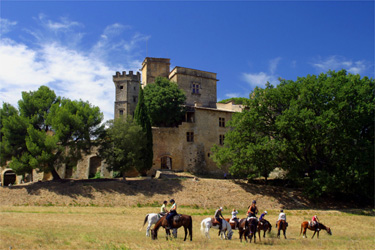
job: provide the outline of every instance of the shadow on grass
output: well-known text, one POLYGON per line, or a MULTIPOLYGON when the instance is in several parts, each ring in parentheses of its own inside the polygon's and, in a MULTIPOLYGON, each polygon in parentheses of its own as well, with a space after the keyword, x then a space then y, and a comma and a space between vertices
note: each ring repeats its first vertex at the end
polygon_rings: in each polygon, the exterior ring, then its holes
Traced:
POLYGON ((182 188, 181 179, 135 179, 123 181, 122 179, 91 179, 79 180, 63 179, 61 180, 47 181, 32 183, 25 185, 12 186, 11 189, 26 189, 29 195, 40 195, 41 190, 45 189, 56 194, 66 196, 73 198, 83 197, 90 198, 94 198, 94 192, 111 193, 124 194, 122 195, 131 196, 141 194, 145 196, 151 196, 155 194, 163 194, 167 196, 171 195, 182 188))

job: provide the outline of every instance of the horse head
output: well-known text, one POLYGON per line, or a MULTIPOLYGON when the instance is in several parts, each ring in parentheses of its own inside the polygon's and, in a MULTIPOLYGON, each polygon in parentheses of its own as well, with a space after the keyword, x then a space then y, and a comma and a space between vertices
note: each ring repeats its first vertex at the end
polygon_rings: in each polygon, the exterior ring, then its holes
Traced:
POLYGON ((233 235, 233 231, 231 229, 230 232, 229 230, 227 234, 228 240, 231 240, 233 235))
POLYGON ((157 231, 153 229, 152 228, 151 233, 152 240, 156 240, 157 238, 157 231))
POLYGON ((330 228, 328 227, 326 227, 326 230, 329 235, 332 235, 332 232, 330 228))

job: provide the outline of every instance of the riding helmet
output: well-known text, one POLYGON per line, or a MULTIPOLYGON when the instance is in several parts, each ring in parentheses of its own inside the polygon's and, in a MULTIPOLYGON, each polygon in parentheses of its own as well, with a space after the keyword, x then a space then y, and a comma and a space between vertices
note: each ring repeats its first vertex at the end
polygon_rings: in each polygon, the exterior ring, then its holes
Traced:
POLYGON ((163 203, 164 204, 166 204, 167 203, 166 199, 163 203))
POLYGON ((283 212, 283 209, 281 209, 280 212, 283 212))
POLYGON ((256 201, 254 200, 251 202, 254 204, 256 204, 256 201))
POLYGON ((170 201, 171 203, 176 201, 173 200, 175 199, 171 199, 170 201))
POLYGON ((267 214, 267 211, 263 212, 266 214, 267 214))

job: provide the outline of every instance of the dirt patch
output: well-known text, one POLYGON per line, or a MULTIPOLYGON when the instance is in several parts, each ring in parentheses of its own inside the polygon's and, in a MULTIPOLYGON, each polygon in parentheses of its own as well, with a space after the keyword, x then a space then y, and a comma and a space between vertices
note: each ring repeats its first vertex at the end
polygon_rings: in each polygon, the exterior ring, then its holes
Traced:
POLYGON ((145 204, 160 203, 164 200, 175 199, 179 205, 196 206, 203 208, 214 208, 220 205, 227 208, 246 209, 252 200, 256 200, 259 209, 274 209, 283 208, 288 209, 321 208, 344 208, 343 204, 330 201, 321 201, 315 203, 303 197, 300 191, 286 188, 248 183, 242 180, 223 180, 203 178, 197 178, 186 173, 176 174, 176 178, 157 179, 141 178, 128 178, 126 182, 121 179, 75 180, 47 181, 0 188, 0 204, 5 205, 48 205, 97 206, 135 206, 145 204))

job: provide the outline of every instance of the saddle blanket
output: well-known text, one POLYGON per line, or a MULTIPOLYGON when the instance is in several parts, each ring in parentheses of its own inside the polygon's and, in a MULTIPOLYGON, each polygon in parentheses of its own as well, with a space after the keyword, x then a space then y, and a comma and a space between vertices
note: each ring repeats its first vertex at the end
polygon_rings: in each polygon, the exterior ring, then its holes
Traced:
POLYGON ((257 217, 249 217, 248 216, 247 221, 249 221, 253 219, 258 220, 257 217))
POLYGON ((181 214, 178 214, 174 216, 173 219, 176 223, 177 222, 180 220, 181 214))
POLYGON ((314 221, 309 221, 308 224, 308 226, 313 227, 317 226, 316 225, 316 222, 314 221))

